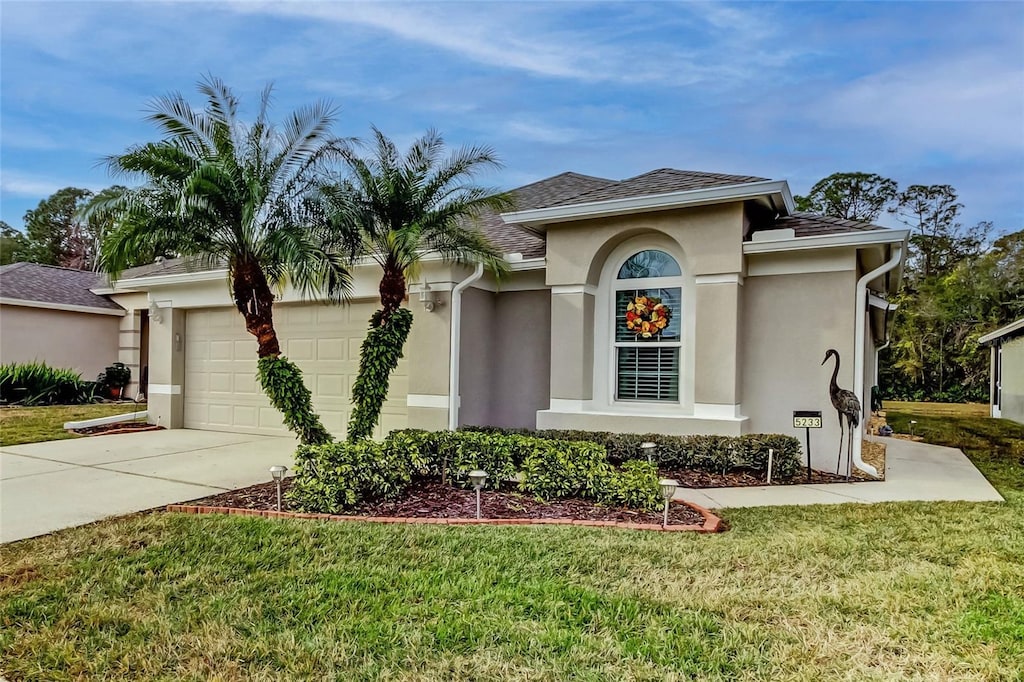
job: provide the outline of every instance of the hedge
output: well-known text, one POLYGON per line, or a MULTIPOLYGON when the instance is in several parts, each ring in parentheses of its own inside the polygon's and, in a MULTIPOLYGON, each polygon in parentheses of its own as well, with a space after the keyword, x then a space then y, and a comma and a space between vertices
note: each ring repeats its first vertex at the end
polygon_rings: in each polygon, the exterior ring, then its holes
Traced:
POLYGON ((383 442, 365 440, 300 446, 295 457, 296 476, 288 500, 303 511, 334 513, 353 509, 363 502, 397 497, 418 477, 432 477, 469 488, 467 473, 474 469, 483 469, 489 473, 487 488, 514 490, 543 499, 584 498, 607 504, 654 510, 660 503, 657 467, 646 462, 631 462, 620 468, 611 465, 602 446, 592 442, 557 441, 514 434, 405 430, 392 432, 383 442))
POLYGON ((738 467, 767 473, 768 449, 774 449, 773 477, 788 478, 798 474, 803 466, 803 451, 799 440, 793 437, 779 434, 751 434, 740 436, 694 435, 686 436, 673 436, 661 434, 639 434, 567 430, 504 429, 492 427, 463 427, 463 433, 511 434, 557 440, 594 442, 605 447, 610 463, 617 464, 637 460, 646 461, 647 453, 639 446, 646 441, 656 443, 653 455, 654 462, 662 469, 695 469, 723 474, 738 467))

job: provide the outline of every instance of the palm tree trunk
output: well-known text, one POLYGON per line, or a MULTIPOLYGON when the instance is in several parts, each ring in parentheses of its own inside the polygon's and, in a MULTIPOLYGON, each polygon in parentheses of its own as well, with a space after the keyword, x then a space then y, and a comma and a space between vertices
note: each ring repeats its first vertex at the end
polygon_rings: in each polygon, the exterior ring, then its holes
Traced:
POLYGON ((258 358, 277 357, 281 351, 273 321, 272 308, 274 296, 270 289, 265 276, 258 263, 249 258, 236 263, 233 275, 233 296, 238 310, 245 318, 246 330, 258 340, 258 358))
POLYGON ((383 275, 379 285, 379 291, 382 307, 380 325, 385 325, 396 310, 400 308, 406 294, 406 280, 402 268, 395 263, 389 261, 385 263, 383 275))

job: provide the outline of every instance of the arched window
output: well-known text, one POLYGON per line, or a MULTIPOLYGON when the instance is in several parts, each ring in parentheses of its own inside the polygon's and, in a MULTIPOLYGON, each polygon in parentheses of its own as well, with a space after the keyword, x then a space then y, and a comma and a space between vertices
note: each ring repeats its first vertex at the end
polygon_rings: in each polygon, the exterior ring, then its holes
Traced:
POLYGON ((643 401, 680 402, 680 366, 682 315, 682 274, 678 261, 665 251, 648 249, 634 253, 619 268, 614 286, 613 342, 615 357, 615 401, 643 401))

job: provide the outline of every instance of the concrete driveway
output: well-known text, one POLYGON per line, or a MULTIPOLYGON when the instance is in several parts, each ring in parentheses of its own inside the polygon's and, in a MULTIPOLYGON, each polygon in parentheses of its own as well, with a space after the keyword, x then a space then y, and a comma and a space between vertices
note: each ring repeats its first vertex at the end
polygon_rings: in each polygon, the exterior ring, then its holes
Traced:
POLYGON ((272 437, 189 430, 170 430, 103 436, 12 446, 0 448, 0 542, 9 542, 118 515, 205 496, 269 480, 268 467, 276 463, 291 467, 296 441, 289 437, 272 437))

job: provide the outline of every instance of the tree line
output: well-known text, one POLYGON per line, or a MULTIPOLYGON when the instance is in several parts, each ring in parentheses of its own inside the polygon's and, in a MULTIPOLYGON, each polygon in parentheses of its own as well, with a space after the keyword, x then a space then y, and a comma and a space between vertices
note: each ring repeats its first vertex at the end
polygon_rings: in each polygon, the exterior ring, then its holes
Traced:
POLYGON ((978 337, 1024 316, 1024 229, 997 237, 989 220, 968 226, 959 221, 963 206, 951 185, 911 185, 901 190, 894 180, 874 174, 857 172, 833 174, 817 182, 806 196, 795 196, 798 210, 871 223, 887 212, 911 229, 908 259, 902 287, 894 302, 899 306, 894 316, 890 347, 881 353, 879 379, 883 399, 950 401, 987 401, 989 389, 989 352, 977 344, 978 337))

